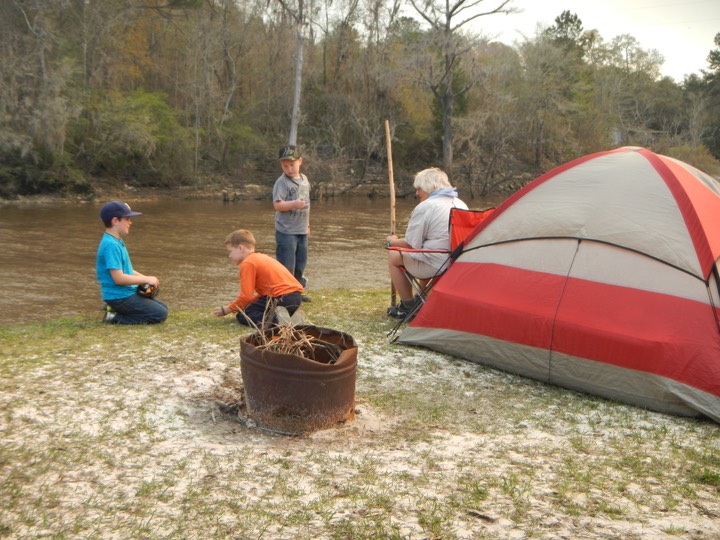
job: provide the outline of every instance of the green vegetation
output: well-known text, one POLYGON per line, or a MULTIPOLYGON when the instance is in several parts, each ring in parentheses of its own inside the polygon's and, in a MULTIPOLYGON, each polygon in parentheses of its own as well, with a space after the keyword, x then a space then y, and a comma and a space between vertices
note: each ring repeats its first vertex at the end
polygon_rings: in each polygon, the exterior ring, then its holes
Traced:
POLYGON ((720 426, 710 421, 662 415, 557 388, 422 349, 387 343, 385 336, 393 324, 384 315, 389 291, 315 290, 305 312, 313 323, 351 333, 359 343, 355 422, 304 437, 283 437, 246 425, 227 409, 240 379, 239 341, 247 332, 230 319, 214 319, 207 309, 172 313, 167 322, 160 326, 110 327, 89 316, 35 324, 5 325, 0 333, 0 537, 99 538, 197 538, 334 539, 505 538, 521 534, 526 538, 636 538, 667 535, 707 540, 720 534, 720 426))
POLYGON ((239 190, 276 170, 275 149, 287 142, 295 91, 296 36, 292 13, 305 12, 298 140, 307 158, 304 167, 319 195, 363 187, 386 175, 385 119, 392 125, 395 176, 400 192, 410 191, 410 174, 430 164, 446 168, 457 185, 472 196, 514 190, 533 177, 583 154, 633 144, 682 159, 717 177, 720 173, 720 35, 708 47, 708 69, 679 81, 660 77, 661 56, 655 50, 643 50, 632 35, 620 35, 608 41, 569 10, 557 15, 554 24, 512 47, 491 40, 494 20, 516 5, 499 0, 440 2, 379 1, 369 7, 359 3, 254 2, 250 0, 14 0, 0 5, 0 199, 48 193, 86 197, 123 187, 221 187, 239 190))

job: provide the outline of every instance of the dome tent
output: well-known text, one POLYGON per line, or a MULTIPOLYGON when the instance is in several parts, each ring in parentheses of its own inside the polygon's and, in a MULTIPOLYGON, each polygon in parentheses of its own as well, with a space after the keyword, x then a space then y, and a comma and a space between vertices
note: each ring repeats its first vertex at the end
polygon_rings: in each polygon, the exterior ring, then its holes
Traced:
POLYGON ((635 146, 585 156, 542 175, 501 204, 466 240, 464 251, 433 288, 425 304, 398 341, 422 346, 557 385, 668 413, 688 416, 707 415, 720 423, 720 309, 718 258, 720 254, 720 186, 710 176, 680 161, 635 146))

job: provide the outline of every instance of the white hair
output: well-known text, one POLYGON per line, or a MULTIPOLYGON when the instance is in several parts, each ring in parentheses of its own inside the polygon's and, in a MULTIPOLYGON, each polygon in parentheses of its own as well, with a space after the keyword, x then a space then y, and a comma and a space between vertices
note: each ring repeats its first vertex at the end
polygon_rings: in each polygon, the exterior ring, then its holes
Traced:
POLYGON ((441 189, 452 188, 447 175, 445 172, 438 168, 432 167, 418 172, 415 176, 413 187, 420 189, 429 194, 441 189))

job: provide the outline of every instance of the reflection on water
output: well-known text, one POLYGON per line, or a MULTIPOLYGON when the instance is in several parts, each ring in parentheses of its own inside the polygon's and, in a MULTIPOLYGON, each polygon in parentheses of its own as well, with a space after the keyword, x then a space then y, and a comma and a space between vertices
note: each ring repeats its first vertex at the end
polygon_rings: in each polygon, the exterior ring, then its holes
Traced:
MULTIPOLYGON (((158 276, 161 281, 161 297, 173 310, 207 306, 208 310, 235 297, 238 290, 237 268, 227 258, 223 241, 228 232, 245 227, 254 233, 260 251, 274 256, 274 214, 270 200, 227 203, 217 200, 186 200, 168 199, 131 203, 132 208, 144 214, 134 218, 131 233, 124 238, 135 268, 142 273, 158 276)), ((0 323, 50 319, 79 314, 98 313, 102 305, 95 276, 95 252, 104 228, 98 217, 99 204, 63 205, 0 208, 0 240, 2 293, 0 297, 0 323)), ((383 244, 390 227, 389 200, 355 197, 313 202, 307 273, 310 297, 314 289, 335 288, 375 288, 389 286, 383 244)), ((398 200, 396 207, 398 232, 403 232, 415 200, 398 200)), ((469 206, 480 208, 485 206, 478 203, 469 206)))

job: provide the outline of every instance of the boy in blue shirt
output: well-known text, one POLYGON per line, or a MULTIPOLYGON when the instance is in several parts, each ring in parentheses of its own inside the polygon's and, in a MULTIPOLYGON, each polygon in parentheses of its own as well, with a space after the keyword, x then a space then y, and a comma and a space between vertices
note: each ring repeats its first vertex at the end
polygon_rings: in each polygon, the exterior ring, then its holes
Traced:
POLYGON ((168 307, 161 300, 144 296, 138 293, 138 286, 148 284, 157 290, 160 281, 154 276, 146 276, 133 269, 127 249, 121 237, 128 234, 132 223, 132 217, 142 214, 138 212, 133 212, 127 204, 119 201, 110 201, 100 209, 100 217, 106 228, 98 248, 96 262, 96 275, 101 288, 102 299, 108 304, 102 321, 115 324, 153 324, 165 321, 168 315, 168 307))

